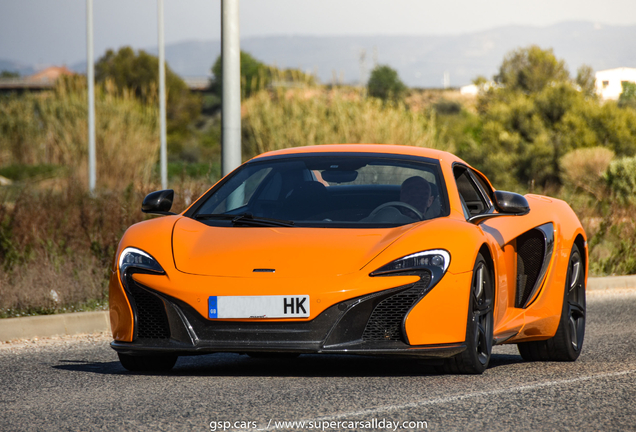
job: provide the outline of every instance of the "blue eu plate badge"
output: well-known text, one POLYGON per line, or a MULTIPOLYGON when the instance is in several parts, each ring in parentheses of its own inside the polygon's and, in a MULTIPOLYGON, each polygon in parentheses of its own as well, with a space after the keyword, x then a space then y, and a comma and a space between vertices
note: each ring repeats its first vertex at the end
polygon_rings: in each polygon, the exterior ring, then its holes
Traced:
POLYGON ((209 318, 218 318, 217 297, 218 296, 211 296, 209 297, 208 306, 208 310, 209 318))

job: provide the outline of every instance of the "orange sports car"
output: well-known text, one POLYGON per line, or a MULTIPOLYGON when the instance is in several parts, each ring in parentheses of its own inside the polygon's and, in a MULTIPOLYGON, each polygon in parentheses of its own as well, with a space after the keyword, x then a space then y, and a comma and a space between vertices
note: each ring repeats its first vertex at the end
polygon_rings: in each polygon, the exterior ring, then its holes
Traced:
POLYGON ((178 356, 225 352, 262 356, 292 356, 309 353, 416 356, 430 361, 448 373, 482 373, 488 366, 493 345, 516 343, 523 359, 574 361, 581 352, 585 328, 587 260, 586 233, 566 202, 544 196, 496 191, 485 176, 449 152, 406 146, 358 144, 305 147, 269 152, 250 160, 219 181, 181 214, 170 213, 174 191, 167 190, 150 193, 142 203, 142 211, 164 215, 129 227, 117 249, 110 281, 110 314, 114 347, 124 368, 133 371, 159 371, 172 369, 178 356))

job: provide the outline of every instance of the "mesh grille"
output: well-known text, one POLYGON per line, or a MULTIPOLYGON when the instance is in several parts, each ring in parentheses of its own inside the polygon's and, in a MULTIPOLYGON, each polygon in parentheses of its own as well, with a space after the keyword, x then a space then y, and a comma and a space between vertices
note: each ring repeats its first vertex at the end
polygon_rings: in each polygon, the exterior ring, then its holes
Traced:
POLYGON ((425 293, 430 281, 430 273, 426 272, 421 276, 420 281, 416 283, 413 287, 382 300, 374 309, 368 321, 363 334, 363 341, 384 341, 388 340, 399 341, 405 340, 402 333, 402 323, 406 314, 416 301, 425 293))
POLYGON ((521 308, 528 299, 539 276, 544 258, 545 241, 543 233, 536 228, 521 235, 517 240, 517 280, 516 307, 521 308))
POLYGON ((170 337, 169 325, 163 302, 156 296, 132 283, 130 290, 136 307, 137 317, 137 338, 166 339, 170 337))

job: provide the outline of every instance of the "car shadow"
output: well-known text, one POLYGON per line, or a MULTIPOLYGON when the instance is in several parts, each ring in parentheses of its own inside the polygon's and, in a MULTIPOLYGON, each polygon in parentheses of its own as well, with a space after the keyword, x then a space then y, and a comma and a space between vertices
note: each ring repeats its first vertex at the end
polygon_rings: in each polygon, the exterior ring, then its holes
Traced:
MULTIPOLYGON (((372 377, 436 376, 444 374, 437 371, 434 362, 417 359, 367 356, 306 354, 295 358, 253 358, 246 355, 221 353, 208 355, 180 357, 172 370, 164 373, 138 373, 126 371, 118 361, 102 362, 95 362, 79 360, 60 360, 58 365, 51 366, 58 370, 109 375, 139 375, 242 377, 372 377)), ((524 362, 519 355, 492 354, 489 369, 524 362)))

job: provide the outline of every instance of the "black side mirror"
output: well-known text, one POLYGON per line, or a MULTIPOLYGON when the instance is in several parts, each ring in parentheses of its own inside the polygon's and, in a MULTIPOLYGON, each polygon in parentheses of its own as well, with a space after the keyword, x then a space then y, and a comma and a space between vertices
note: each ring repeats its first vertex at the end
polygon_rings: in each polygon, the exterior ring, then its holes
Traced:
POLYGON ((530 209, 527 199, 523 196, 517 193, 502 191, 494 191, 494 205, 498 213, 486 213, 475 215, 468 219, 468 221, 477 224, 489 219, 504 216, 520 216, 529 213, 530 209))
POLYGON ((142 212, 147 213, 167 215, 174 215, 176 214, 170 211, 173 202, 174 194, 174 190, 166 190, 156 191, 149 194, 145 197, 142 203, 142 212))
POLYGON ((530 209, 527 199, 523 196, 517 193, 502 191, 495 191, 494 194, 495 201, 494 205, 499 212, 502 213, 517 215, 523 215, 529 213, 530 209))

